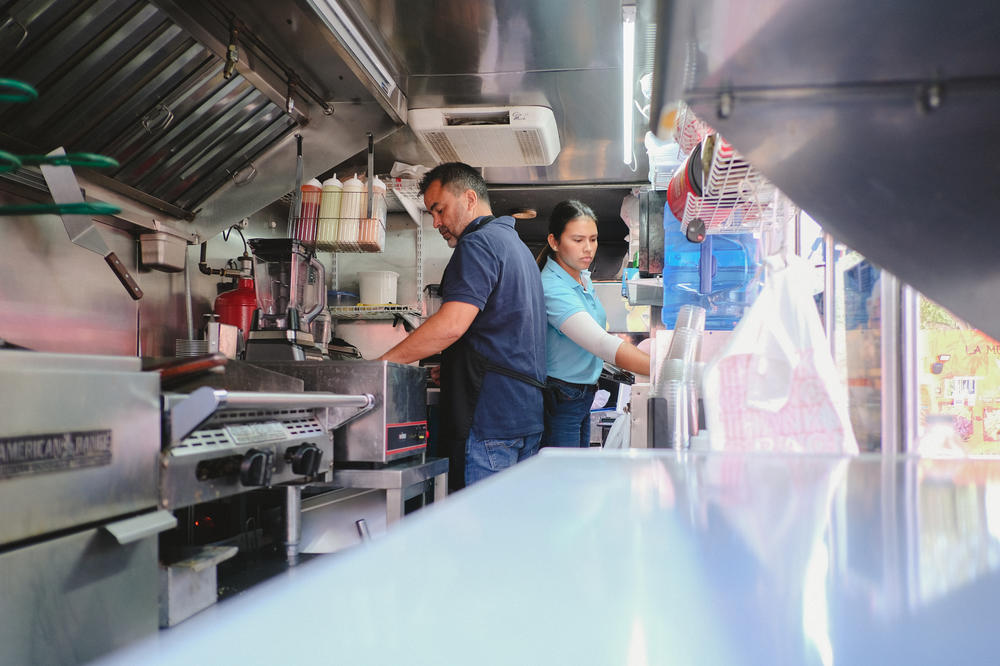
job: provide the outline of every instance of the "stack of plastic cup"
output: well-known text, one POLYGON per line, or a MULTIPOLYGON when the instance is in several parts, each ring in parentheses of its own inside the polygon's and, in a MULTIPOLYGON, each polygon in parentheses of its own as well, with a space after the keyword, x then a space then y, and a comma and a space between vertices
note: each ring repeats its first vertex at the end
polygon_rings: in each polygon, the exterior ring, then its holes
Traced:
POLYGON ((662 367, 661 396, 666 402, 668 417, 666 446, 670 448, 679 449, 687 448, 689 439, 688 393, 687 384, 684 379, 685 373, 685 365, 682 359, 666 359, 662 367))
POLYGON ((699 430, 698 405, 697 401, 698 361, 705 322, 705 308, 685 304, 679 310, 668 350, 659 368, 657 385, 652 388, 651 395, 667 399, 671 418, 670 437, 678 444, 673 448, 686 448, 690 435, 696 435, 699 430))

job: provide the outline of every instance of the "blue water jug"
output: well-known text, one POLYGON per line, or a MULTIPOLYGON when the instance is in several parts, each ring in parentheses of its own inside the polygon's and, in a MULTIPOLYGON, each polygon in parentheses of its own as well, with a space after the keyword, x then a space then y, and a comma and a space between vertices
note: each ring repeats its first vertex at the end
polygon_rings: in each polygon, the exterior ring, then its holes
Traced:
POLYGON ((679 308, 683 305, 697 305, 706 309, 706 330, 732 330, 759 292, 760 284, 756 277, 760 263, 759 241, 751 234, 709 234, 702 243, 693 243, 686 238, 679 222, 670 211, 669 206, 664 207, 664 253, 662 322, 669 328, 673 328, 679 308))

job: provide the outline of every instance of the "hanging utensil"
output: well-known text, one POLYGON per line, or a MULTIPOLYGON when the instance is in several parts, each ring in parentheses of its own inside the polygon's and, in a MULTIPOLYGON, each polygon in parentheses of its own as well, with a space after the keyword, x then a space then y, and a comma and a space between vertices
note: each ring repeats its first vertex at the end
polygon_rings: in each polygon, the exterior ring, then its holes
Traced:
MULTIPOLYGON (((124 286, 133 300, 142 299, 143 292, 125 266, 109 248, 88 215, 72 214, 63 214, 62 219, 66 230, 73 243, 100 254, 124 286)), ((84 203, 84 199, 71 166, 42 164, 40 168, 55 202, 59 204, 84 203)), ((47 154, 50 156, 66 156, 65 150, 60 147, 47 154)))
POLYGON ((300 216, 301 202, 301 190, 303 175, 303 153, 302 148, 303 140, 301 134, 295 134, 297 145, 296 176, 294 189, 292 193, 292 200, 289 211, 287 230, 287 234, 289 238, 296 238, 294 225, 298 222, 300 216))

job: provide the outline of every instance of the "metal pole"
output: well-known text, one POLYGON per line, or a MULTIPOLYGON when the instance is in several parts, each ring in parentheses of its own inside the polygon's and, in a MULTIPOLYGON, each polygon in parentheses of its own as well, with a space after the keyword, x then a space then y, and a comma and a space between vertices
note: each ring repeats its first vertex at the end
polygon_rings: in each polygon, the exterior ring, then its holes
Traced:
POLYGON ((367 134, 368 145, 367 154, 367 169, 368 171, 366 184, 367 186, 367 198, 366 196, 367 206, 366 219, 372 218, 373 203, 372 199, 373 195, 374 163, 373 134, 369 131, 367 134))
POLYGON ((834 248, 835 242, 831 234, 824 232, 824 260, 825 266, 824 270, 825 284, 823 299, 824 311, 824 326, 832 356, 835 360, 837 355, 835 328, 835 290, 836 286, 835 273, 836 269, 834 248))
POLYGON ((919 434, 919 397, 918 393, 919 373, 917 361, 919 326, 919 293, 909 285, 903 285, 901 291, 901 334, 900 365, 901 389, 900 393, 901 409, 902 451, 909 452, 916 450, 919 434))
POLYGON ((285 535, 284 544, 286 552, 286 561, 289 566, 297 566, 299 559, 299 548, 301 537, 301 486, 295 485, 288 485, 285 490, 285 535))
POLYGON ((883 269, 880 276, 881 371, 881 449, 883 454, 896 453, 903 450, 903 438, 901 395, 901 319, 900 286, 897 278, 883 269))

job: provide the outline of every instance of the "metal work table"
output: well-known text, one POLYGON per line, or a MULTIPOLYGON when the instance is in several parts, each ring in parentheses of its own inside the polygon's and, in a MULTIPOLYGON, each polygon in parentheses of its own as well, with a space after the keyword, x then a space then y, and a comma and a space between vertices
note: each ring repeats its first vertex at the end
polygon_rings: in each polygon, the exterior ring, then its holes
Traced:
POLYGON ((424 481, 434 478, 434 487, 433 502, 438 502, 446 498, 448 485, 447 478, 449 462, 447 458, 435 458, 425 462, 417 463, 406 461, 375 469, 365 469, 335 468, 331 485, 346 488, 386 489, 386 498, 387 524, 392 524, 400 520, 403 515, 405 501, 422 492, 424 481))
POLYGON ((319 557, 106 659, 114 664, 243 663, 315 663, 318 654, 335 663, 482 664, 740 664, 984 663, 997 660, 994 622, 1000 611, 1000 461, 827 456, 545 449, 541 455, 416 513, 382 538, 333 557, 319 557), (312 636, 319 640, 289 640, 293 636, 312 636))

